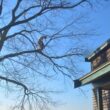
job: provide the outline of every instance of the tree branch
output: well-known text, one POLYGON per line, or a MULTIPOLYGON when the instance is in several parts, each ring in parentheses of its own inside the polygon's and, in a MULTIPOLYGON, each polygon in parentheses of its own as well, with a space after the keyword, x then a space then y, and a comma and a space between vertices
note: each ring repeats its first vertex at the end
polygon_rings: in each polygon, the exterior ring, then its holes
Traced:
POLYGON ((50 56, 50 58, 54 59, 58 59, 67 57, 78 56, 82 56, 84 54, 80 53, 69 53, 71 54, 67 54, 58 56, 50 56))
MULTIPOLYGON (((82 0, 77 3, 69 6, 62 5, 60 4, 55 6, 55 5, 47 7, 42 8, 41 10, 32 16, 26 19, 15 22, 12 23, 7 25, 7 26, 4 27, 0 29, 0 31, 6 29, 6 28, 14 26, 28 22, 36 18, 45 13, 49 11, 60 9, 69 9, 74 8, 78 6, 84 2, 88 1, 86 0, 82 0)), ((16 11, 19 5, 20 4, 16 3, 18 4, 14 10, 15 10, 14 13, 16 11)), ((19 18, 23 13, 20 13, 22 14, 18 15, 19 18)), ((25 11, 29 11, 27 10, 29 9, 25 10, 25 11)), ((33 9, 34 7, 35 6, 32 7, 33 9)), ((31 7, 29 8, 30 10, 31 8, 31 7)), ((20 0, 21 1, 23 0, 20 0)), ((19 1, 19 0, 18 0, 18 1, 19 1)))
POLYGON ((17 0, 17 1, 16 5, 12 11, 12 17, 13 21, 15 18, 15 14, 17 10, 18 9, 20 4, 22 1, 23 0, 17 0))
POLYGON ((1 0, 0 7, 0 16, 2 14, 3 8, 3 0, 1 0))
POLYGON ((24 88, 25 92, 26 91, 28 90, 27 86, 20 82, 16 81, 12 79, 6 78, 8 77, 0 76, 1 81, 2 80, 6 80, 4 81, 9 82, 20 86, 24 88))
POLYGON ((26 9, 18 15, 16 17, 17 19, 27 12, 31 10, 32 9, 39 7, 41 6, 39 5, 35 6, 32 6, 26 9))
POLYGON ((5 59, 18 56, 21 55, 29 53, 35 53, 40 51, 36 50, 27 50, 29 51, 25 51, 13 53, 5 55, 1 57, 0 58, 0 62, 4 60, 5 59))
POLYGON ((31 30, 22 30, 13 34, 6 37, 5 40, 11 39, 12 38, 18 35, 21 35, 23 33, 30 33, 38 31, 35 29, 31 30))
POLYGON ((83 4, 81 3, 88 1, 86 0, 82 0, 72 5, 67 5, 69 6, 64 5, 60 4, 62 5, 55 6, 51 6, 48 8, 53 9, 69 9, 74 8, 78 6, 80 6, 80 4, 83 4))

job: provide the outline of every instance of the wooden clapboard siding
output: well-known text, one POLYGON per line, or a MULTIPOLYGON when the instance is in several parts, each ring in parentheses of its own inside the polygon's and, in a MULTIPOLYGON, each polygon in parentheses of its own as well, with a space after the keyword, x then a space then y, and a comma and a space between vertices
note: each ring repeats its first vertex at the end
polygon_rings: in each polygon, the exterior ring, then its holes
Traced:
POLYGON ((93 70, 97 68, 103 64, 109 61, 110 61, 110 47, 108 48, 102 52, 93 59, 92 59, 91 63, 92 67, 92 71, 93 70))
MULTIPOLYGON (((110 90, 102 90, 102 100, 103 110, 110 110, 110 90)), ((93 93, 93 110, 98 110, 97 97, 96 90, 94 88, 93 93)))

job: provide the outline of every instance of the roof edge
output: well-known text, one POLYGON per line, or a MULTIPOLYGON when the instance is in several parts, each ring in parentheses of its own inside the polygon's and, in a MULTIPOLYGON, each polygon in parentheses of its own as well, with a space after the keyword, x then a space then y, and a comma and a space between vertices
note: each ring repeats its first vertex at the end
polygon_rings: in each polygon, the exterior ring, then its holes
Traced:
MULTIPOLYGON (((87 74, 82 77, 78 79, 74 80, 74 88, 76 88, 87 84, 96 79, 95 77, 93 78, 93 74, 94 75, 98 73, 98 76, 97 77, 101 76, 100 77, 106 73, 108 73, 104 71, 106 70, 103 69, 106 68, 110 68, 110 63, 109 61, 108 63, 106 63, 99 68, 97 68, 97 69, 93 71, 88 74, 87 74), (91 75, 93 79, 91 79, 90 81, 86 81, 85 83, 85 79, 86 80, 91 77, 91 75), (104 73, 103 74, 99 74, 98 72, 100 71, 103 70, 104 72, 104 73), (109 67, 108 67, 108 66, 109 66, 109 67)), ((110 70, 109 69, 109 71, 110 71, 110 70)))
POLYGON ((91 54, 85 58, 85 61, 90 62, 88 61, 92 61, 90 60, 95 57, 98 53, 105 49, 109 44, 110 46, 110 39, 108 39, 105 43, 98 48, 91 54))
POLYGON ((75 79, 77 80, 74 80, 74 88, 77 88, 81 86, 81 81, 79 79, 75 79))

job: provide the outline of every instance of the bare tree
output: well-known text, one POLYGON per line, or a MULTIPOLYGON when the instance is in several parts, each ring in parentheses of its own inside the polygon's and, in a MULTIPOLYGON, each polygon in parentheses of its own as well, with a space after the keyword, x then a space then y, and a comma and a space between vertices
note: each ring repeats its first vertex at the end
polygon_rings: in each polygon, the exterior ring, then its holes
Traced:
POLYGON ((0 25, 1 23, 0 30, 0 79, 1 83, 5 84, 6 88, 8 89, 7 85, 12 87, 10 88, 16 88, 17 94, 21 94, 17 103, 13 109, 19 109, 23 110, 27 108, 31 110, 40 109, 46 108, 49 103, 53 103, 49 99, 48 93, 55 93, 55 91, 49 90, 40 86, 38 82, 44 79, 51 79, 54 75, 61 74, 73 80, 77 74, 75 69, 74 61, 77 56, 83 56, 83 49, 75 45, 74 41, 81 36, 88 36, 88 30, 79 30, 76 25, 78 21, 82 18, 82 16, 74 18, 72 18, 64 23, 64 19, 60 17, 64 17, 64 12, 67 11, 73 11, 80 6, 85 6, 89 4, 88 0, 10 0, 12 1, 6 0, 1 0, 0 11, 0 25), (38 44, 38 40, 40 36, 47 36, 47 39, 43 41, 45 48, 41 51, 37 50, 38 44), (60 13, 63 13, 61 16, 60 13), (59 20, 63 19, 62 21, 59 20))

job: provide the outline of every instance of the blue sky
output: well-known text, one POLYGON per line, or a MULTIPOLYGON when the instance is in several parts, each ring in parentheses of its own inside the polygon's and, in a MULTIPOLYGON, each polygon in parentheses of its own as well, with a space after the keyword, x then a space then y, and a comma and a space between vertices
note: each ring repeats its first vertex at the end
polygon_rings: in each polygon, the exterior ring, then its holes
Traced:
MULTIPOLYGON (((103 3, 105 4, 99 4, 91 9, 87 16, 89 17, 90 23, 87 25, 89 25, 95 29, 96 33, 97 34, 93 36, 93 37, 89 39, 85 42, 83 43, 86 43, 91 52, 93 51, 102 44, 108 39, 110 38, 110 1, 106 2, 103 3)), ((94 88, 90 85, 87 85, 83 87, 80 88, 85 92, 86 96, 80 92, 80 90, 72 88, 73 87, 69 86, 73 84, 67 84, 65 88, 66 88, 67 92, 62 95, 61 96, 61 100, 62 100, 66 103, 58 108, 52 109, 55 110, 92 110, 92 88, 94 88)), ((83 72, 86 73, 90 71, 90 63, 85 62, 85 64, 82 60, 82 66, 83 64, 82 68, 86 71, 83 72)))
MULTIPOLYGON (((99 6, 99 4, 91 9, 85 11, 87 11, 87 15, 89 20, 89 24, 88 22, 87 25, 94 29, 95 29, 96 35, 93 36, 89 38, 85 41, 83 43, 87 46, 90 51, 91 52, 101 45, 103 43, 108 39, 110 38, 110 5, 110 1, 106 2, 104 2, 103 6, 101 3, 99 6)), ((55 95, 54 98, 59 101, 59 106, 51 109, 52 110, 92 110, 92 87, 91 85, 87 85, 81 88, 84 92, 85 93, 83 94, 79 89, 74 89, 74 85, 73 82, 70 81, 66 82, 59 81, 57 85, 59 85, 59 89, 61 85, 62 87, 63 93, 55 95), (86 94, 86 95, 87 96, 83 95, 86 94)), ((5 90, 5 94, 6 95, 2 94, 3 90, 0 96, 3 98, 0 98, 0 109, 5 110, 6 110, 10 103, 8 103, 8 99, 11 99, 9 98, 11 97, 7 96, 7 92, 5 90), (7 97, 7 102, 6 104, 6 100, 2 100, 7 97)), ((83 74, 88 73, 90 70, 90 63, 86 63, 83 59, 80 63, 81 69, 83 70, 83 74)))

